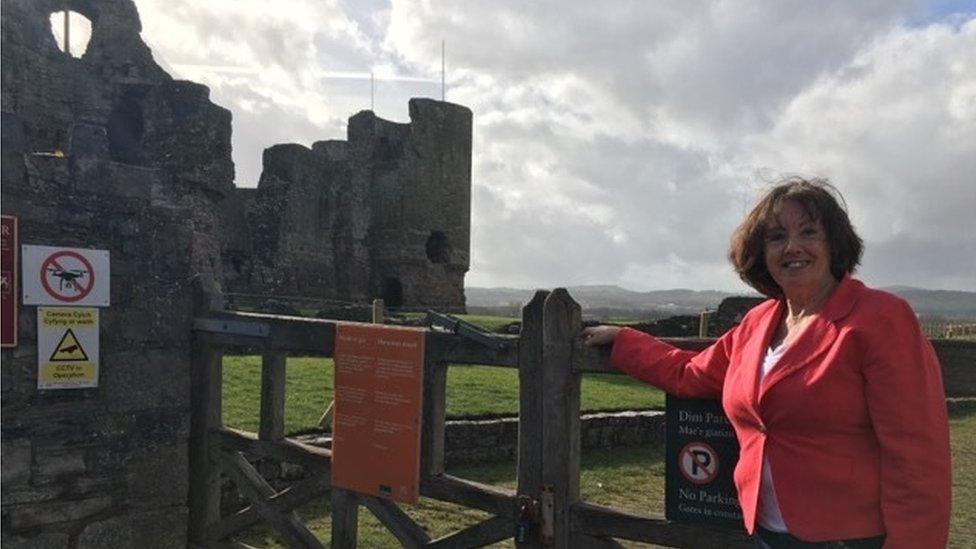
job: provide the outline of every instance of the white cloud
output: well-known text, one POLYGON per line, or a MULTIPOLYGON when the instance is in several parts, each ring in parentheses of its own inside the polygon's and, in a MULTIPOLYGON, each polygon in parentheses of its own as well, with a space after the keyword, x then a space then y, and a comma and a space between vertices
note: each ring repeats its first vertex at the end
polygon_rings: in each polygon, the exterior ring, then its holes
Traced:
POLYGON ((235 157, 242 184, 256 183, 262 148, 277 142, 343 138, 346 117, 369 105, 369 71, 388 79, 377 84, 377 113, 404 121, 407 95, 440 96, 441 40, 446 41, 448 100, 469 106, 475 114, 471 285, 552 286, 585 283, 616 283, 637 289, 676 287, 731 289, 743 287, 724 261, 728 235, 776 173, 828 175, 843 191, 868 246, 863 273, 870 283, 976 289, 976 232, 972 224, 976 166, 976 14, 931 14, 911 0, 850 2, 764 1, 623 2, 619 3, 404 0, 192 3, 139 0, 147 40, 163 63, 212 87, 214 100, 235 112, 235 157))
POLYGON ((822 78, 794 98, 770 131, 748 137, 738 164, 771 167, 776 170, 828 174, 847 197, 851 212, 868 244, 863 272, 883 284, 906 283, 937 286, 953 285, 965 271, 971 275, 970 288, 976 283, 976 226, 971 217, 976 202, 976 116, 972 116, 976 102, 976 18, 959 27, 938 24, 919 29, 898 28, 877 38, 837 71, 822 78), (908 253, 920 263, 911 268, 895 271, 886 268, 893 262, 882 254, 908 253), (936 261, 935 265, 922 265, 919 248, 941 249, 949 242, 956 251, 941 258, 926 255, 925 261, 936 261), (947 268, 939 275, 939 266, 947 268))

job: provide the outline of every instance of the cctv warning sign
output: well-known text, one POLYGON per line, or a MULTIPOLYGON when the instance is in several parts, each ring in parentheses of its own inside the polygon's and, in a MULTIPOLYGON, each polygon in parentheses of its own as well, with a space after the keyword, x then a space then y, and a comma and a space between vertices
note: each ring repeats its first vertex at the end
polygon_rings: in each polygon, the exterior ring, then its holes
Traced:
POLYGON ((88 357, 78 339, 69 327, 64 334, 60 342, 55 349, 49 360, 53 362, 87 361, 88 357))
POLYGON ((38 389, 60 389, 97 387, 99 365, 98 308, 68 308, 38 307, 38 389))

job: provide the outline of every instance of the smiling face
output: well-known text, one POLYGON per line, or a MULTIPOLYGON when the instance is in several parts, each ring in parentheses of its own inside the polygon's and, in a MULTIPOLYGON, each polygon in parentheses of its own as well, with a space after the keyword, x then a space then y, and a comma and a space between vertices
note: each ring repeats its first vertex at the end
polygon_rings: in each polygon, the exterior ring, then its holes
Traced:
POLYGON ((765 227, 764 248, 765 261, 768 271, 788 299, 794 296, 809 296, 831 283, 833 279, 830 269, 831 256, 826 232, 821 220, 812 218, 800 204, 792 200, 785 200, 780 206, 774 220, 765 227))

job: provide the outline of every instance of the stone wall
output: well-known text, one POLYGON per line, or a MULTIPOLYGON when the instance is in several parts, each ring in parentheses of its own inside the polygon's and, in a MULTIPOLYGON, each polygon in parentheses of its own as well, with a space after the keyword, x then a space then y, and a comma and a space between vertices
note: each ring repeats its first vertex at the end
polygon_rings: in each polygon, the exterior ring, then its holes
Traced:
POLYGON ((389 307, 435 307, 443 310, 464 311, 463 278, 470 264, 471 111, 463 106, 426 99, 411 99, 409 125, 380 119, 368 110, 349 118, 348 141, 319 141, 310 148, 296 144, 276 145, 264 151, 263 170, 257 189, 237 189, 224 210, 224 275, 230 292, 289 297, 316 297, 358 303, 382 297, 389 307))
POLYGON ((360 164, 357 170, 369 175, 373 213, 370 230, 371 242, 371 264, 370 283, 373 293, 392 306, 425 305, 447 310, 464 306, 463 277, 469 266, 470 234, 471 111, 464 107, 426 99, 412 99, 409 105, 411 123, 407 125, 394 124, 377 118, 370 113, 361 113, 349 121, 349 132, 354 161, 360 164), (373 169, 363 169, 362 159, 369 159, 373 169))
POLYGON ((244 211, 245 216, 225 217, 225 232, 238 241, 226 243, 225 268, 228 290, 251 293, 328 298, 342 297, 352 301, 365 301, 367 291, 366 210, 363 189, 352 188, 343 147, 326 147, 316 143, 312 149, 296 144, 276 145, 264 151, 262 175, 256 190, 238 188, 228 214, 244 211))
POLYGON ((976 397, 976 341, 936 339, 931 341, 942 366, 944 387, 947 397, 976 397))
POLYGON ((100 360, 98 388, 37 391, 37 307, 21 306, 19 320, 20 346, 2 352, 2 539, 2 547, 180 547, 186 544, 187 446, 189 423, 189 348, 195 289, 220 296, 218 203, 232 187, 233 167, 230 157, 230 113, 210 102, 205 86, 173 80, 157 66, 139 36, 140 25, 134 4, 130 0, 68 1, 69 6, 92 21, 92 36, 86 54, 78 60, 57 50, 50 28, 49 14, 64 8, 64 1, 2 0, 2 212, 19 217, 20 243, 103 249, 111 254, 111 306, 100 309, 100 360))
MULTIPOLYGON (((517 455, 518 418, 513 417, 487 420, 453 420, 447 422, 445 432, 445 461, 447 465, 509 459, 514 459, 517 455)), ((663 411, 630 411, 624 412, 583 414, 580 421, 581 449, 614 448, 664 442, 664 425, 665 415, 663 411)))

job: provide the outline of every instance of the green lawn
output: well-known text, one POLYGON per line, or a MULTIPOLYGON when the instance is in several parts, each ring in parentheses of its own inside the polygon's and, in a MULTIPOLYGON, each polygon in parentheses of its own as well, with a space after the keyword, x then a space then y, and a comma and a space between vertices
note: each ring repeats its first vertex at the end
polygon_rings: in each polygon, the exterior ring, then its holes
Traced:
MULTIPOLYGON (((644 513, 663 514, 664 474, 663 447, 658 444, 643 447, 584 451, 581 462, 581 492, 583 500, 594 503, 632 509, 644 513)), ((953 511, 949 547, 955 549, 976 547, 976 405, 967 409, 953 412, 950 418, 953 466, 953 511)), ((487 518, 488 514, 425 498, 416 506, 405 506, 405 510, 435 538, 487 518)), ((507 461, 473 466, 461 466, 450 469, 450 474, 486 483, 511 488, 515 487, 515 463, 507 461)), ((365 508, 360 508, 359 541, 361 547, 398 547, 396 541, 365 508)), ((320 539, 329 541, 331 520, 327 497, 301 508, 299 514, 320 539)), ((256 546, 283 547, 281 543, 265 526, 257 527, 240 540, 256 546)), ((510 543, 499 546, 511 547, 510 543)))
POLYGON ((521 319, 511 317, 484 315, 455 315, 459 318, 468 322, 478 325, 487 330, 493 332, 498 332, 513 322, 521 319))
MULTIPOLYGON (((518 378, 516 370, 509 368, 458 365, 448 369, 447 402, 447 417, 483 417, 518 414, 518 378)), ((314 427, 333 396, 333 364, 331 359, 313 358, 289 358, 287 362, 285 415, 286 431, 290 433, 314 427)), ((225 425, 252 431, 258 430, 260 399, 260 356, 225 357, 223 363, 223 419, 225 425)), ((604 374, 584 375, 582 386, 581 405, 584 411, 595 411, 664 408, 664 395, 659 391, 620 375, 604 374)))

